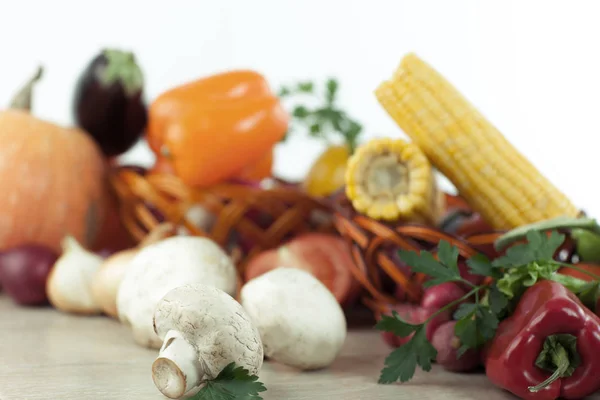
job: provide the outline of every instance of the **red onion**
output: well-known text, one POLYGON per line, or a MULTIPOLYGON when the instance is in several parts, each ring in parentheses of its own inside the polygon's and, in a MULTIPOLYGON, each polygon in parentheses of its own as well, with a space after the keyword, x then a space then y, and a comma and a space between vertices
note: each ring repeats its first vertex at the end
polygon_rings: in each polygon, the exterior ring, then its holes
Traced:
POLYGON ((58 258, 58 254, 46 247, 34 244, 28 244, 16 247, 0 254, 0 281, 4 290, 17 304, 24 305, 42 305, 47 303, 46 282, 49 274, 54 264, 58 258))

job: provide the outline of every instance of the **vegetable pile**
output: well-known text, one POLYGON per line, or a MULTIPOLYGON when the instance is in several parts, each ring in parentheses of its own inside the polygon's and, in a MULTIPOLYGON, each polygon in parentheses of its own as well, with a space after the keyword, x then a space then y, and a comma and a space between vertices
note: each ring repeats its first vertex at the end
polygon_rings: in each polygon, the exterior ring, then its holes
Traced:
POLYGON ((150 372, 157 390, 171 399, 260 399, 267 387, 258 379, 264 363, 281 363, 302 372, 334 367, 347 337, 352 312, 366 306, 372 309, 374 329, 393 350, 383 363, 378 383, 409 382, 419 370, 430 371, 435 364, 455 374, 483 369, 492 384, 523 399, 579 399, 600 390, 600 381, 593 376, 600 363, 594 352, 600 347, 600 226, 581 212, 505 139, 449 82, 413 53, 406 56, 391 79, 376 88, 375 98, 409 138, 392 137, 362 140, 363 126, 338 105, 341 85, 331 77, 322 87, 310 81, 288 84, 275 93, 264 75, 252 70, 230 70, 171 87, 147 104, 144 98, 146 78, 135 54, 117 49, 103 49, 86 66, 75 85, 72 105, 76 127, 65 127, 34 117, 32 92, 42 69, 17 93, 9 109, 0 112, 0 167, 7 193, 0 201, 0 287, 15 303, 24 306, 50 305, 61 312, 85 316, 105 314, 131 330, 131 342, 157 353, 150 372), (295 216, 286 213, 276 221, 267 211, 271 204, 253 204, 240 213, 200 204, 196 196, 187 196, 179 205, 187 220, 184 224, 157 206, 161 199, 148 200, 146 217, 161 223, 137 244, 125 228, 118 198, 107 183, 113 171, 127 170, 142 178, 176 177, 173 193, 184 187, 212 191, 219 184, 261 189, 275 182, 330 207, 331 215, 313 215, 309 218, 334 218, 338 232, 298 229, 279 235, 295 216), (273 171, 275 147, 300 130, 327 146, 300 183, 280 183, 273 171), (224 236, 224 222, 245 217, 281 241, 259 252, 251 251, 247 262, 239 262, 234 253, 254 247, 234 229, 227 246, 202 231, 224 236), (156 157, 154 166, 119 165, 119 157, 140 140, 146 140, 156 157), (437 179, 441 172, 455 185, 458 195, 441 192, 437 179), (483 236, 494 237, 491 242, 473 240, 483 236), (405 228, 421 234, 410 238, 405 228))
MULTIPOLYGON (((387 358, 379 379, 379 383, 408 382, 413 376, 417 367, 429 372, 434 362, 451 371, 469 371, 483 364, 487 375, 492 382, 522 398, 582 398, 600 389, 600 381, 591 378, 587 372, 596 368, 592 349, 600 345, 600 320, 597 307, 599 298, 600 277, 573 264, 558 261, 556 255, 566 237, 555 230, 548 233, 538 230, 542 224, 527 230, 524 242, 509 247, 504 254, 491 261, 481 253, 466 260, 470 274, 483 277, 482 284, 475 284, 462 277, 458 267, 459 250, 442 240, 436 253, 401 251, 400 258, 409 265, 413 271, 425 274, 428 278, 422 285, 429 290, 423 297, 422 308, 429 297, 441 299, 424 319, 419 320, 395 311, 383 316, 376 326, 379 330, 399 337, 398 347, 387 358), (466 293, 449 289, 448 284, 461 284, 469 289, 466 293), (564 269, 576 271, 588 277, 584 280, 563 273, 564 269), (440 322, 439 315, 451 314, 452 322, 440 322)), ((514 238, 514 233, 510 233, 503 238, 514 238)))

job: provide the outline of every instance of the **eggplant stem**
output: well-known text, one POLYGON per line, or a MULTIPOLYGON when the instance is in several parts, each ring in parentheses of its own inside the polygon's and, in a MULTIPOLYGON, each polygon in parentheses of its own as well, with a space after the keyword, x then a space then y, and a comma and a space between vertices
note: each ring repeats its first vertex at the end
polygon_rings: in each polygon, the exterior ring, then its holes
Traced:
POLYGON ((42 78, 43 74, 43 68, 40 64, 37 68, 35 73, 25 84, 14 96, 8 108, 15 109, 19 109, 27 111, 32 111, 32 99, 33 89, 36 83, 42 78))
POLYGON ((101 73, 100 78, 102 82, 105 86, 110 86, 116 83, 121 84, 127 96, 131 97, 136 95, 142 91, 144 84, 144 79, 143 74, 136 61, 135 55, 131 52, 122 51, 117 49, 105 49, 103 53, 107 61, 107 65, 101 73))

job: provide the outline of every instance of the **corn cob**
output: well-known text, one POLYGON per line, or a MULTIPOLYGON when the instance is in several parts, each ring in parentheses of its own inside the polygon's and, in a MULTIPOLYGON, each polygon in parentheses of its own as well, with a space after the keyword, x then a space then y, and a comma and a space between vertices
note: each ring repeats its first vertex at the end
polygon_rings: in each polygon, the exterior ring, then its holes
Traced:
POLYGON ((435 224, 444 210, 444 200, 443 193, 438 189, 433 170, 428 160, 422 152, 415 144, 399 139, 382 138, 384 139, 374 139, 360 146, 348 160, 345 178, 346 182, 346 193, 355 210, 374 219, 393 221, 400 219, 407 221, 435 224))
POLYGON ((440 74, 414 54, 408 54, 402 61, 391 80, 384 82, 374 91, 378 101, 404 132, 421 148, 433 165, 451 181, 463 197, 496 229, 503 230, 559 216, 577 216, 579 211, 571 201, 548 180, 489 122, 440 74))

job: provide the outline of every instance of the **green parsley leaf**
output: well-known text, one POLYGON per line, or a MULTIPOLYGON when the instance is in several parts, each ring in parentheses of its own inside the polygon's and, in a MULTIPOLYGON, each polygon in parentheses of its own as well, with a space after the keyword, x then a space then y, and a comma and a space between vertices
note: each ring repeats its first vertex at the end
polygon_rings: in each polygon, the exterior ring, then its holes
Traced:
POLYGON ((413 377, 417 366, 426 372, 431 370, 432 362, 436 359, 437 351, 426 338, 426 330, 424 324, 416 330, 414 335, 409 342, 394 350, 385 360, 385 367, 381 372, 379 383, 387 384, 399 381, 402 382, 407 382, 413 377))
POLYGON ((552 261, 556 250, 561 246, 565 239, 565 235, 553 230, 549 237, 544 233, 534 230, 530 230, 526 235, 527 243, 519 244, 512 246, 506 250, 506 255, 495 259, 492 263, 493 266, 499 268, 514 268, 535 262, 552 261))
POLYGON ((331 78, 327 80, 326 85, 327 92, 326 93, 326 100, 329 105, 333 104, 335 100, 337 92, 338 86, 338 82, 335 80, 331 78))
POLYGON ((304 106, 298 106, 296 107, 295 107, 292 113, 294 117, 299 118, 303 118, 309 115, 309 110, 304 106))
POLYGON ((509 300, 503 293, 499 291, 495 284, 490 287, 488 300, 489 302, 489 306, 492 312, 498 316, 502 314, 509 304, 509 300))
POLYGON ((302 126, 307 129, 310 137, 326 140, 328 145, 334 144, 330 137, 336 133, 348 148, 352 154, 357 146, 360 133, 362 132, 362 125, 351 118, 335 104, 339 87, 338 83, 335 79, 331 78, 325 82, 325 86, 323 92, 315 90, 316 86, 313 82, 301 82, 291 86, 282 86, 278 94, 282 98, 289 98, 293 95, 298 95, 302 98, 308 95, 314 100, 322 103, 318 106, 306 105, 297 105, 293 108, 291 113, 294 118, 291 122, 292 125, 302 126))
POLYGON ((298 82, 297 88, 298 92, 305 93, 311 93, 313 92, 314 84, 311 82, 300 82, 299 84, 298 82))
POLYGON ((478 253, 466 261, 468 267, 471 274, 476 275, 495 278, 499 278, 502 277, 502 273, 493 267, 492 263, 484 254, 478 253))
POLYGON ((481 338, 480 341, 480 345, 482 345, 495 336, 496 331, 498 327, 499 321, 496 315, 487 307, 480 305, 476 311, 475 317, 476 315, 477 327, 481 338))
MULTIPOLYGON (((543 240, 539 243, 539 247, 537 249, 536 254, 538 257, 537 261, 550 261, 554 259, 554 255, 556 252, 564 242, 566 237, 564 234, 561 234, 557 231, 552 231, 549 236, 544 235, 540 234, 543 240)), ((529 233, 527 236, 528 240, 530 239, 529 233)), ((530 231, 533 233, 534 231, 530 231)))
POLYGON ((531 262, 535 261, 535 256, 530 252, 527 244, 517 244, 507 249, 505 255, 501 257, 495 259, 491 264, 496 268, 504 268, 525 265, 531 262))
POLYGON ((532 286, 541 279, 552 279, 555 272, 560 268, 560 264, 552 262, 543 262, 539 263, 535 262, 531 262, 518 268, 512 268, 507 271, 502 278, 497 281, 497 286, 500 292, 507 296, 510 299, 519 297, 527 288, 532 286))
POLYGON ((471 317, 475 312, 477 305, 476 303, 462 303, 457 309, 454 314, 454 319, 459 320, 465 318, 471 317))
POLYGON ((265 385, 258 381, 258 377, 249 373, 249 371, 240 366, 236 367, 235 363, 230 363, 224 368, 214 380, 207 381, 204 387, 194 396, 187 400, 263 400, 259 393, 266 391, 265 385))
POLYGON ((291 90, 288 88, 284 86, 285 87, 281 87, 278 94, 278 97, 283 97, 287 96, 291 94, 291 90))
POLYGON ((314 135, 315 134, 319 134, 321 131, 321 125, 315 123, 310 126, 310 133, 314 135))
POLYGON ((466 350, 479 348, 489 340, 493 338, 497 329, 499 321, 496 315, 490 309, 490 308, 478 303, 471 304, 467 303, 461 305, 454 315, 457 320, 455 327, 455 335, 459 338, 462 345, 458 355, 462 355, 466 350))
POLYGON ((381 318, 375 326, 376 329, 387 332, 390 332, 397 336, 402 337, 406 337, 413 333, 421 327, 421 325, 416 325, 410 324, 406 322, 401 319, 397 312, 393 311, 392 316, 384 315, 381 318))
POLYGON ((437 261, 431 253, 423 251, 419 253, 413 251, 399 250, 399 258, 411 268, 415 272, 423 273, 433 278, 424 283, 423 287, 431 287, 443 283, 453 281, 458 281, 463 280, 458 272, 447 267, 437 261))
POLYGON ((478 348, 479 344, 477 332, 477 326, 474 320, 470 318, 465 319, 458 320, 455 326, 455 333, 461 342, 461 346, 458 351, 457 354, 458 357, 462 356, 467 349, 473 349, 478 348))
POLYGON ((459 251, 457 247, 449 245, 451 244, 444 240, 440 240, 438 246, 438 257, 441 263, 443 264, 460 276, 460 273, 458 267, 458 261, 459 251))

